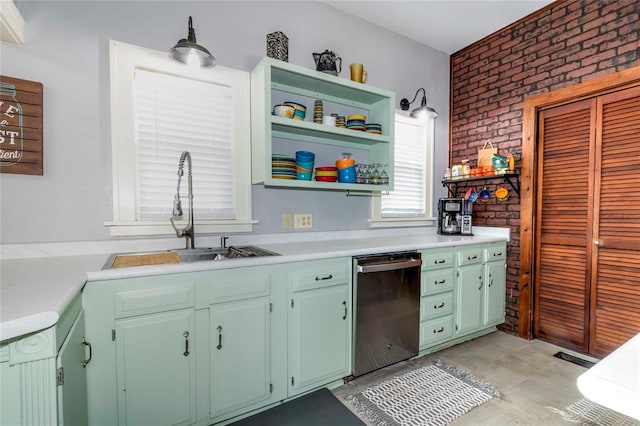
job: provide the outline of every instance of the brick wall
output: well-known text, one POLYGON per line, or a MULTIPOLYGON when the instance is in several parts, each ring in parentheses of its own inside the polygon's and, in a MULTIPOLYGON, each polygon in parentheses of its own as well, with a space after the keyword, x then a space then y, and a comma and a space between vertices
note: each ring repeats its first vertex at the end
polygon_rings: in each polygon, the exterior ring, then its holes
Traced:
MULTIPOLYGON (((522 105, 527 96, 577 84, 596 77, 640 65, 640 0, 585 1, 573 0, 561 0, 506 28, 497 32, 451 56, 451 160, 453 165, 466 157, 475 161, 478 149, 488 138, 497 146, 500 153, 513 152, 518 169, 522 142, 522 105)), ((511 333, 517 333, 519 295, 518 291, 519 269, 520 202, 514 191, 510 191, 510 200, 498 203, 494 198, 488 204, 478 203, 474 205, 474 225, 510 227, 512 239, 508 246, 507 297, 507 322, 500 328, 511 333)), ((486 183, 490 190, 498 187, 498 180, 486 183)), ((458 192, 464 194, 464 188, 458 192)))

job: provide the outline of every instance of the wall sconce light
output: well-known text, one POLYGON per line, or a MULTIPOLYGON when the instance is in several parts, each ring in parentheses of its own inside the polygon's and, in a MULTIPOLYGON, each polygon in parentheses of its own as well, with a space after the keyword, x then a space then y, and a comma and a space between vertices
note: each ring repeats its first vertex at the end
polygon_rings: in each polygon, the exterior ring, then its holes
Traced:
POLYGON ((421 106, 411 111, 410 116, 413 118, 437 118, 438 114, 436 110, 431 107, 427 105, 426 93, 424 88, 417 89, 417 91, 412 101, 409 102, 407 98, 403 98, 400 102, 400 106, 403 111, 407 111, 409 107, 417 98, 419 92, 422 91, 423 94, 421 102, 421 106))
POLYGON ((193 67, 212 67, 216 65, 216 58, 205 48, 196 43, 195 31, 192 24, 192 17, 189 15, 188 24, 188 38, 179 40, 176 45, 169 50, 169 56, 175 60, 193 67))

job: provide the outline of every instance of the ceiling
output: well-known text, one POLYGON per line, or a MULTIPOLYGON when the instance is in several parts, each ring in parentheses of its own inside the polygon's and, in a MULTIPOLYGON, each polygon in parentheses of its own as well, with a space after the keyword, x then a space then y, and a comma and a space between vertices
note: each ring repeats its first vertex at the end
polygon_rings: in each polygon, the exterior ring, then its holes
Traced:
POLYGON ((384 0, 356 0, 352 1, 318 0, 351 15, 356 16, 372 23, 448 54, 453 53, 553 2, 553 0, 384 0))

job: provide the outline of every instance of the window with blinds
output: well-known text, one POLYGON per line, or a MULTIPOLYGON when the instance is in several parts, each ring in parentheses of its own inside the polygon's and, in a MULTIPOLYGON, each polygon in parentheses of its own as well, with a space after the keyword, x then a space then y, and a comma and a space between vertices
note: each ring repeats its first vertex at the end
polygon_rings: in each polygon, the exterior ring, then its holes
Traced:
POLYGON ((394 167, 395 171, 394 178, 394 190, 387 195, 383 195, 381 201, 381 210, 380 214, 382 218, 411 218, 424 217, 426 213, 426 180, 428 136, 429 122, 426 122, 396 114, 395 126, 394 167))
POLYGON ((372 201, 372 212, 371 227, 425 226, 432 225, 435 220, 432 216, 432 187, 433 153, 435 130, 435 123, 433 118, 425 121, 410 118, 406 112, 397 111, 395 117, 394 152, 394 190, 379 197, 374 197, 372 201))
MULTIPOLYGON (((176 192, 178 159, 183 151, 190 151, 193 163, 193 173, 194 215, 200 219, 230 219, 234 217, 232 143, 232 91, 228 87, 146 70, 136 70, 134 77, 134 108, 136 129, 137 191, 138 197, 137 216, 139 220, 165 219, 171 215, 173 197, 176 192)), ((181 191, 186 196, 186 166, 181 191)))
MULTIPOLYGON (((113 221, 104 222, 113 236, 154 235, 176 235, 169 221, 178 184, 178 162, 183 151, 189 151, 192 161, 194 220, 197 233, 252 232, 255 221, 251 218, 251 193, 250 76, 249 72, 218 66, 211 68, 191 68, 170 59, 166 53, 110 40, 110 82, 113 189, 113 221)), ((187 163, 179 192, 183 200, 183 209, 188 208, 187 195, 187 163)))

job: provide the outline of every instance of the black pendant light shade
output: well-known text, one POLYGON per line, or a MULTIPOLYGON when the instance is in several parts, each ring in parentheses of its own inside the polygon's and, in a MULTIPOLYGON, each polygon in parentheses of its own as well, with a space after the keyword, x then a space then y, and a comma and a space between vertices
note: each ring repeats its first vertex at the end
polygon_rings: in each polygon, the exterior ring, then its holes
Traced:
POLYGON ((193 65, 200 67, 212 67, 216 65, 216 58, 205 48, 196 43, 195 31, 192 24, 192 18, 190 15, 188 22, 188 38, 179 40, 176 45, 169 50, 169 56, 173 59, 184 64, 193 65))
POLYGON ((418 93, 422 92, 423 94, 420 107, 414 109, 409 115, 413 118, 437 118, 438 114, 435 109, 427 105, 426 93, 423 87, 417 90, 417 91, 412 101, 409 102, 407 98, 403 98, 400 103, 401 110, 407 111, 412 103, 417 99, 418 93))

